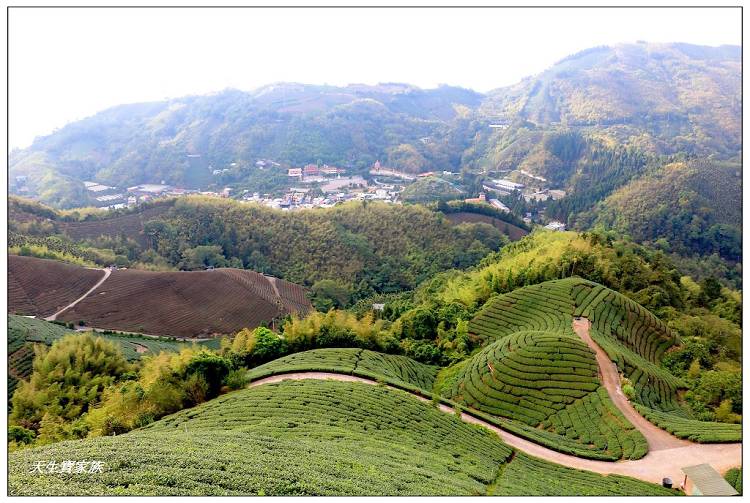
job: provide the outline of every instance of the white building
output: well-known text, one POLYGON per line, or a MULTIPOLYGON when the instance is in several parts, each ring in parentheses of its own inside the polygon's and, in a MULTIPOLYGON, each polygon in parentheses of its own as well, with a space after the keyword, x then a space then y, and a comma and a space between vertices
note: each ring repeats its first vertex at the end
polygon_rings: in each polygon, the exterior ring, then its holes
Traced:
POLYGON ((544 227, 548 229, 555 231, 565 231, 566 227, 566 225, 565 224, 558 221, 553 221, 551 222, 544 227))
POLYGON ((493 184, 502 189, 510 190, 511 191, 524 189, 525 185, 520 183, 514 182, 510 180, 504 179, 496 179, 491 181, 493 184))
POLYGON ((499 210, 510 213, 510 208, 497 199, 489 199, 490 205, 499 210))

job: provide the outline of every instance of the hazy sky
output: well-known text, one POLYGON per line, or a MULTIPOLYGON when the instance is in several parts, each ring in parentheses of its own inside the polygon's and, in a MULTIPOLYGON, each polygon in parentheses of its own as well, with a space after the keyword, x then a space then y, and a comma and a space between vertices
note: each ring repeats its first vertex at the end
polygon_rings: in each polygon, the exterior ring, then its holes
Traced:
POLYGON ((442 83, 484 91, 514 83, 526 76, 540 72, 562 57, 592 46, 642 40, 653 42, 685 42, 708 45, 741 44, 741 14, 739 9, 418 9, 403 10, 301 9, 10 9, 9 18, 10 147, 27 147, 35 136, 47 134, 69 122, 114 105, 213 92, 230 87, 247 90, 278 81, 341 85, 352 83, 404 82, 430 88, 442 83))

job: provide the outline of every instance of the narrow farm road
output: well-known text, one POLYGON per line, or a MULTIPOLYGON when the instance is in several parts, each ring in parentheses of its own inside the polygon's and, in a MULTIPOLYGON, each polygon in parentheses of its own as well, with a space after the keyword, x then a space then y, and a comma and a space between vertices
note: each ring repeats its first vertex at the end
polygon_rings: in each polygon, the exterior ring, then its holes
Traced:
POLYGON ((634 408, 621 389, 619 372, 615 364, 606 353, 591 337, 589 333, 590 323, 588 319, 582 318, 573 321, 573 328, 576 333, 595 353, 602 383, 615 405, 623 414, 644 436, 648 442, 649 452, 689 446, 691 442, 677 438, 649 421, 634 408))
MULTIPOLYGON (((627 476, 654 483, 660 484, 664 477, 670 477, 676 485, 680 484, 684 476, 681 471, 682 467, 704 463, 708 463, 721 473, 733 467, 742 466, 742 444, 693 444, 688 442, 686 446, 664 449, 648 453, 643 459, 615 462, 599 461, 580 458, 552 450, 524 439, 466 413, 462 413, 461 419, 466 422, 482 426, 494 432, 508 445, 529 455, 567 467, 591 471, 602 475, 615 474, 627 476)), ((290 380, 315 379, 322 380, 327 379, 348 382, 357 382, 376 385, 376 381, 350 375, 311 371, 270 376, 250 383, 249 387, 290 380)), ((449 414, 454 414, 453 408, 440 404, 440 410, 449 414)), ((430 401, 422 396, 413 395, 417 400, 430 401)))
POLYGON ((49 321, 54 321, 61 314, 65 311, 71 308, 81 301, 83 300, 93 292, 107 280, 111 274, 111 269, 107 268, 102 269, 98 269, 104 272, 103 277, 92 287, 85 293, 80 297, 71 303, 61 309, 55 313, 49 316, 44 318, 44 320, 49 321))

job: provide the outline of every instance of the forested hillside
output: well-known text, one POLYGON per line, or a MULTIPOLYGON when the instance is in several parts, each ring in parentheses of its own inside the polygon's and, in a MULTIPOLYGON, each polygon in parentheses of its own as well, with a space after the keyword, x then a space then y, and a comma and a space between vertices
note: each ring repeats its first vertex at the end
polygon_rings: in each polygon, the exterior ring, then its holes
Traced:
POLYGON ((658 44, 636 43, 591 48, 565 58, 537 76, 525 79, 516 85, 490 92, 480 108, 482 113, 509 122, 525 121, 535 125, 559 124, 576 128, 618 143, 632 145, 649 152, 668 154, 680 152, 699 155, 717 153, 726 158, 736 158, 741 141, 740 48, 735 46, 708 47, 685 44, 658 44))
MULTIPOLYGON (((622 157, 618 146, 629 149, 625 159, 608 169, 624 169, 613 189, 641 173, 632 169, 635 156, 684 154, 737 160, 740 146, 740 47, 705 47, 682 44, 652 44, 638 43, 588 49, 560 61, 541 74, 483 95, 468 90, 445 86, 425 91, 405 84, 353 85, 345 87, 275 84, 250 92, 230 90, 207 96, 191 96, 168 101, 118 106, 69 125, 48 136, 39 138, 27 149, 11 153, 10 177, 26 176, 30 194, 59 207, 81 206, 87 199, 80 181, 91 180, 118 186, 163 182, 186 187, 205 187, 215 182, 210 170, 227 168, 221 180, 236 183, 279 177, 280 169, 259 171, 255 164, 258 159, 273 159, 283 166, 323 162, 363 173, 378 159, 385 165, 407 172, 448 170, 481 173, 488 169, 520 168, 545 176, 558 185, 568 185, 581 155, 595 156, 604 149, 622 157), (490 124, 507 125, 506 129, 489 128, 490 124)), ((607 179, 594 168, 593 178, 607 179)))
POLYGON ((614 193, 587 214, 581 216, 581 225, 586 226, 587 220, 627 234, 639 241, 650 241, 665 249, 687 253, 715 254, 736 262, 741 259, 742 251, 741 229, 742 225, 742 172, 739 164, 692 161, 667 165, 658 172, 630 183, 614 193))
POLYGON ((373 294, 395 292, 412 288, 442 270, 471 267, 489 253, 498 250, 507 240, 496 227, 483 223, 453 224, 441 214, 419 206, 402 206, 365 202, 354 202, 329 209, 283 212, 255 205, 204 197, 184 197, 120 212, 65 215, 18 200, 11 200, 13 238, 18 245, 14 252, 50 258, 64 258, 68 256, 108 257, 145 268, 199 270, 208 267, 236 267, 250 269, 311 287, 320 307, 328 303, 340 307, 373 294))
POLYGON ((164 182, 190 188, 201 188, 213 183, 211 169, 233 167, 228 177, 239 180, 253 175, 256 160, 263 158, 294 165, 320 162, 355 169, 366 169, 379 159, 400 170, 420 172, 424 165, 446 170, 455 165, 470 138, 460 134, 463 110, 476 107, 482 96, 469 90, 447 87, 425 90, 402 84, 338 87, 279 84, 265 87, 250 93, 232 90, 206 96, 191 96, 164 102, 122 105, 68 125, 52 135, 37 139, 28 150, 14 152, 11 157, 11 177, 27 175, 29 187, 45 202, 63 207, 79 205, 84 191, 80 181, 91 180, 119 186, 164 182))

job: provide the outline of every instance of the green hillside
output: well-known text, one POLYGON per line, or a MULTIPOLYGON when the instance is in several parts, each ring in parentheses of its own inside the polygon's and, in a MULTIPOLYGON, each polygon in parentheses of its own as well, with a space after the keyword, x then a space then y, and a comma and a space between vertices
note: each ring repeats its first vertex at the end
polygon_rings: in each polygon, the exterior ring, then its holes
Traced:
POLYGON ((11 494, 104 494, 294 495, 459 495, 484 494, 497 474, 498 467, 510 457, 512 451, 488 431, 468 425, 402 392, 365 384, 315 381, 286 382, 236 392, 192 409, 168 417, 144 429, 119 436, 69 442, 17 452, 11 455, 9 486, 11 494), (101 459, 107 466, 100 475, 29 475, 28 466, 38 459, 101 459))
POLYGON ((403 356, 384 354, 368 350, 349 348, 327 348, 294 353, 254 368, 248 374, 248 378, 253 382, 268 376, 296 372, 309 371, 332 372, 379 380, 395 386, 411 389, 431 390, 438 368, 420 363, 403 356))
MULTIPOLYGON (((207 266, 247 268, 319 290, 314 286, 319 280, 331 280, 343 291, 343 305, 375 293, 388 293, 411 288, 435 274, 446 269, 469 267, 507 242, 499 230, 487 224, 471 224, 453 225, 440 214, 420 206, 403 206, 372 202, 353 202, 328 209, 285 212, 251 204, 196 196, 167 200, 121 212, 96 212, 79 216, 58 213, 20 201, 12 205, 13 229, 26 235, 56 236, 97 249, 106 248, 123 259, 125 264, 135 264, 145 268, 203 269, 207 266)), ((73 245, 66 248, 70 254, 80 254, 73 245)))
MULTIPOLYGON (((607 353, 623 375, 629 379, 634 389, 633 401, 637 409, 653 423, 681 437, 689 437, 698 442, 729 442, 741 440, 741 425, 694 420, 689 409, 680 404, 679 391, 689 387, 685 381, 673 375, 661 365, 665 352, 679 342, 674 332, 651 313, 632 300, 601 285, 578 278, 568 278, 525 287, 491 299, 479 312, 469 325, 470 333, 479 340, 498 343, 489 346, 484 351, 494 352, 505 342, 529 330, 543 330, 570 335, 573 316, 584 316, 592 322, 591 336, 607 353), (690 434, 688 424, 695 430, 690 434)), ((471 398, 483 400, 491 390, 483 387, 471 398)), ((515 418, 508 410, 496 409, 491 412, 496 415, 515 418)), ((452 394, 460 396, 461 390, 453 389, 452 394)), ((559 418, 558 428, 566 423, 559 418)), ((558 421, 547 421, 548 426, 558 421)))
POLYGON ((559 482, 529 485, 530 492, 560 496, 578 491, 594 495, 650 495, 675 494, 658 486, 619 476, 605 477, 534 460, 513 451, 488 430, 466 424, 400 391, 366 384, 311 380, 270 384, 226 395, 200 406, 167 417, 147 427, 124 435, 65 442, 10 453, 9 467, 9 492, 13 495, 369 495, 459 495, 518 494, 520 482, 532 475, 559 482), (103 460, 102 474, 29 474, 29 465, 51 459, 103 460), (138 456, 132 457, 133 448, 137 448, 138 456))
POLYGON ((590 225, 602 225, 629 235, 640 242, 655 242, 657 246, 684 254, 717 255, 734 262, 741 261, 742 252, 741 205, 742 197, 741 168, 738 164, 723 164, 707 162, 672 163, 653 175, 635 180, 614 193, 588 214, 581 216, 581 225, 586 226, 586 219, 591 220, 590 225))
POLYGON ((523 120, 535 125, 564 124, 591 131, 620 143, 640 146, 646 150, 661 153, 687 152, 698 155, 713 151, 728 157, 736 157, 740 143, 739 107, 741 100, 739 65, 740 53, 738 46, 706 47, 684 44, 658 44, 636 43, 591 48, 565 58, 540 74, 526 79, 515 85, 490 92, 480 108, 484 114, 509 121, 523 120))

